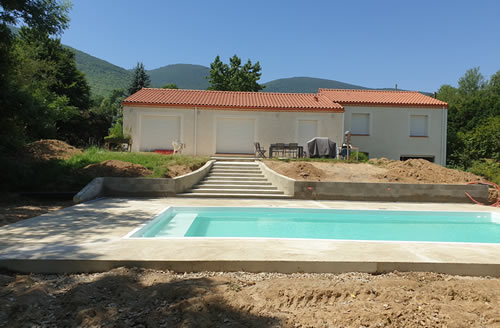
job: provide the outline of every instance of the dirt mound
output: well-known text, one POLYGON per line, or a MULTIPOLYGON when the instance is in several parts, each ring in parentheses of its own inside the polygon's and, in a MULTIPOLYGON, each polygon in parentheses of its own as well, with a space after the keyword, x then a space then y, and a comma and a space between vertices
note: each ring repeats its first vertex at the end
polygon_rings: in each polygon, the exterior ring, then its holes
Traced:
POLYGON ((384 166, 390 163, 392 161, 386 158, 382 157, 380 158, 375 158, 368 160, 368 163, 379 166, 384 166))
POLYGON ((384 178, 389 182, 429 183, 446 184, 461 184, 481 180, 481 177, 467 172, 446 168, 422 159, 410 159, 405 161, 391 161, 384 166, 389 170, 384 174, 384 178))
POLYGON ((283 163, 285 164, 282 170, 280 170, 280 173, 286 176, 299 180, 318 181, 322 181, 322 178, 324 178, 325 174, 322 170, 310 163, 304 162, 297 163, 293 163, 293 165, 285 165, 290 163, 283 163))
POLYGON ((62 141, 53 139, 47 139, 41 140, 26 145, 26 149, 28 157, 33 160, 40 160, 44 161, 51 160, 65 160, 70 158, 75 155, 82 153, 82 151, 77 148, 70 145, 62 141))
POLYGON ((5 305, 0 312, 0 326, 11 327, 39 326, 88 327, 122 326, 157 327, 410 327, 498 327, 500 320, 498 309, 500 305, 500 278, 460 277, 434 273, 392 273, 373 275, 363 273, 321 274, 233 273, 211 272, 189 273, 176 273, 157 270, 117 268, 104 273, 60 275, 14 275, 0 274, 0 302, 5 305))
POLYGON ((100 163, 88 165, 82 169, 83 173, 91 177, 142 177, 151 175, 153 172, 141 165, 122 161, 118 160, 108 160, 100 163))
POLYGON ((170 165, 168 168, 168 172, 163 176, 166 178, 172 178, 184 175, 192 172, 198 169, 205 164, 193 164, 191 165, 170 165))

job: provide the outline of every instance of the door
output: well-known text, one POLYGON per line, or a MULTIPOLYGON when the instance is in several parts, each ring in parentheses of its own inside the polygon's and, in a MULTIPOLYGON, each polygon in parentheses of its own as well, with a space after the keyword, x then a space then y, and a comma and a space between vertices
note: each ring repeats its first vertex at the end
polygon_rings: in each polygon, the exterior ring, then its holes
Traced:
POLYGON ((255 128, 255 119, 227 118, 217 118, 216 123, 216 153, 254 154, 255 128))
POLYGON ((311 140, 313 138, 318 136, 318 121, 316 120, 300 120, 298 121, 297 134, 297 141, 299 145, 304 147, 304 149, 307 149, 307 142, 311 140))
POLYGON ((181 121, 179 116, 146 115, 143 115, 141 121, 141 128, 140 151, 153 151, 156 149, 173 149, 172 141, 180 141, 180 129, 181 121))

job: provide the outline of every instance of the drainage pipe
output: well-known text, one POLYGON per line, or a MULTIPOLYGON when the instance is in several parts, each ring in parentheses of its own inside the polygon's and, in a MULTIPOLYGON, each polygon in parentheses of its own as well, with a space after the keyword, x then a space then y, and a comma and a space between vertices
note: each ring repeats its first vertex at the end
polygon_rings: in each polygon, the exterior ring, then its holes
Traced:
POLYGON ((199 108, 195 107, 194 112, 194 154, 196 157, 197 153, 197 129, 198 113, 198 109, 199 108))

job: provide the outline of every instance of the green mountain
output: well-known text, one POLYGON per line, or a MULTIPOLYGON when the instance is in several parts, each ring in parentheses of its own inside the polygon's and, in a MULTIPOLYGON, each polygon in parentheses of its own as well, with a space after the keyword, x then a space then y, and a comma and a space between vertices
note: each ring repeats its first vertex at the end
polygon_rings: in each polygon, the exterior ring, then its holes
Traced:
POLYGON ((346 89, 367 89, 367 88, 360 86, 332 80, 316 78, 306 77, 293 77, 291 78, 287 78, 279 79, 268 82, 264 84, 266 86, 264 90, 266 92, 282 92, 305 93, 317 93, 319 88, 346 89))
POLYGON ((157 87, 161 87, 169 83, 175 83, 179 88, 186 89, 207 89, 209 85, 207 77, 209 74, 210 69, 207 67, 199 65, 185 64, 174 64, 147 71, 151 79, 153 86, 157 87))
POLYGON ((128 89, 132 76, 132 72, 121 67, 117 66, 81 51, 65 45, 65 47, 72 50, 75 54, 75 58, 78 69, 85 73, 87 79, 93 94, 105 96, 114 89, 128 89))
MULTIPOLYGON (((133 69, 128 70, 88 54, 84 52, 65 45, 75 53, 75 58, 78 69, 85 73, 93 94, 96 95, 107 95, 112 90, 121 88, 127 90, 132 78, 133 69)), ((169 83, 175 83, 179 88, 188 89, 197 89, 204 90, 208 88, 208 82, 209 68, 201 65, 183 64, 174 64, 147 71, 151 79, 153 87, 161 87, 169 83)), ((264 92, 285 92, 316 93, 319 88, 360 89, 369 89, 362 86, 350 84, 338 81, 325 79, 306 77, 294 77, 274 80, 264 83, 265 87, 264 92)), ((19 31, 17 27, 9 26, 15 34, 19 31)), ((394 90, 388 88, 385 90, 394 90)))

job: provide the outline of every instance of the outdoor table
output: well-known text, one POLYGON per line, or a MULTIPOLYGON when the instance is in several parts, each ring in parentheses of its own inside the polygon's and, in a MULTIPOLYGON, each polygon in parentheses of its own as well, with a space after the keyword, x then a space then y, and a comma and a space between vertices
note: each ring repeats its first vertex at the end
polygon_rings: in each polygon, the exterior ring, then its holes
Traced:
MULTIPOLYGON (((269 158, 272 158, 273 156, 273 152, 282 151, 289 149, 289 144, 284 144, 284 147, 278 147, 277 144, 271 144, 269 148, 269 158)), ((298 158, 302 158, 303 156, 303 146, 300 146, 300 144, 297 148, 298 154, 298 158)))

